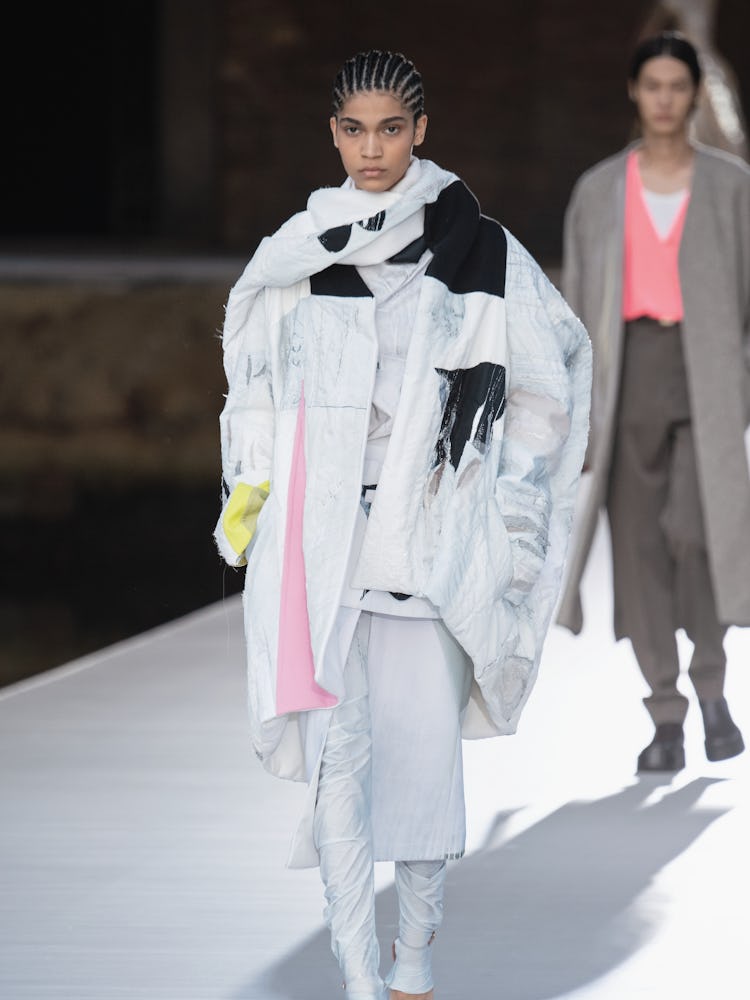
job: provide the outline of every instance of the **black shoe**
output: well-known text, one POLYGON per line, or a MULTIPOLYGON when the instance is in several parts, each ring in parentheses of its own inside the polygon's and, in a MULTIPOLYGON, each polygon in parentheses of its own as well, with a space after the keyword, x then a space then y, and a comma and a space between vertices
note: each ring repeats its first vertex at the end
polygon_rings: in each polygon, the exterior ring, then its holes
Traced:
POLYGON ((638 758, 637 769, 638 773, 647 772, 675 772, 685 768, 684 736, 682 725, 675 723, 665 723, 657 725, 653 740, 641 753, 638 758))
POLYGON ((727 705, 726 698, 722 698, 709 701, 701 701, 700 706, 703 717, 705 736, 705 747, 706 755, 709 761, 718 761, 734 757, 742 752, 745 748, 741 732, 732 719, 727 705))

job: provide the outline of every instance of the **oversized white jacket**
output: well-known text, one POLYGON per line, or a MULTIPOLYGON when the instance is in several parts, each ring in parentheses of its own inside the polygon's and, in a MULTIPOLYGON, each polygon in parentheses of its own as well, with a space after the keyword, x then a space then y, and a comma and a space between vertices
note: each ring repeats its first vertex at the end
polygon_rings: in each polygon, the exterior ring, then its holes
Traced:
POLYGON ((281 776, 304 779, 296 710, 280 706, 282 646, 288 652, 290 629, 309 637, 312 701, 300 700, 301 710, 334 704, 344 691, 336 657, 326 656, 343 589, 362 482, 362 467, 378 351, 373 298, 354 266, 341 263, 357 246, 422 209, 425 216, 425 238, 434 256, 422 281, 417 321, 409 346, 400 400, 359 563, 360 586, 428 597, 473 662, 475 682, 463 732, 467 737, 512 733, 531 690, 558 591, 587 438, 591 374, 590 342, 583 326, 520 242, 494 221, 481 215, 476 201, 460 179, 423 160, 422 177, 404 196, 368 219, 342 218, 322 233, 303 212, 262 243, 228 298, 223 351, 229 392, 220 418, 225 501, 215 534, 220 551, 232 566, 247 562, 244 600, 253 747, 268 769, 281 776), (295 523, 299 530, 305 613, 289 616, 288 584, 295 523), (260 484, 270 484, 249 546, 230 524, 240 508, 255 516, 260 484))

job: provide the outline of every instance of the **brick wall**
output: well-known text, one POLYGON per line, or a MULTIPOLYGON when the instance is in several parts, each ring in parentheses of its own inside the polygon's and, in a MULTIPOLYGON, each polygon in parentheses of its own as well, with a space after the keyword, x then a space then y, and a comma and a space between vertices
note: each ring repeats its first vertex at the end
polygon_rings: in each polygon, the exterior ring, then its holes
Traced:
MULTIPOLYGON (((304 203, 311 187, 341 182, 342 174, 326 125, 331 81, 342 59, 364 47, 398 48, 416 61, 425 80, 430 126, 422 154, 461 174, 477 195, 485 212, 506 224, 542 262, 556 262, 560 255, 562 215, 574 180, 585 167, 619 148, 630 137, 633 121, 625 90, 626 61, 641 27, 654 5, 653 0, 604 3, 599 0, 534 0, 494 3, 490 18, 486 0, 411 5, 382 0, 376 5, 326 0, 311 4, 290 0, 225 0, 221 29, 220 112, 223 238, 231 248, 249 248, 304 203)), ((744 0, 723 0, 717 27, 720 47, 734 64, 746 92, 750 84, 743 42, 750 34, 750 5, 744 0)))
POLYGON ((303 205, 311 187, 341 182, 341 169, 326 128, 330 83, 341 60, 361 48, 379 46, 399 49, 414 59, 424 76, 430 125, 422 153, 462 175, 481 201, 484 210, 513 230, 542 259, 559 255, 562 214, 574 178, 587 165, 619 147, 628 136, 631 118, 624 87, 625 57, 649 3, 642 0, 616 5, 587 0, 495 4, 489 19, 485 0, 467 0, 460 4, 439 1, 411 8, 385 0, 374 6, 326 1, 311 4, 274 0, 264 3, 226 0, 221 84, 224 235, 231 246, 250 245, 303 205))

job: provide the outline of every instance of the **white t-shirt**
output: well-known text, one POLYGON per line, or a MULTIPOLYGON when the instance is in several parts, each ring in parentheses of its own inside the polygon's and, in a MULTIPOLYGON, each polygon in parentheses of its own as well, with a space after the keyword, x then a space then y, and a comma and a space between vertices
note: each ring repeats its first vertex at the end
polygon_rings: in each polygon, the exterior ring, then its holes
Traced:
POLYGON ((672 228, 684 201, 689 193, 688 189, 684 189, 668 194, 654 192, 644 188, 644 198, 652 221, 657 232, 662 239, 666 239, 672 228))

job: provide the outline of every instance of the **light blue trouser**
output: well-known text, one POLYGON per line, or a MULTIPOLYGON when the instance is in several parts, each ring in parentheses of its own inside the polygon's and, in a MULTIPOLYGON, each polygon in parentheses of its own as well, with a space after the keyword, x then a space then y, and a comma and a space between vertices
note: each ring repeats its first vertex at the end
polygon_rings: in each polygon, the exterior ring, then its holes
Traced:
MULTIPOLYGON (((314 840, 319 851, 321 876, 325 887, 325 920, 331 931, 332 949, 342 971, 350 1000, 382 1000, 385 988, 379 973, 379 947, 376 934, 374 904, 374 870, 371 822, 371 734, 367 676, 367 649, 369 637, 369 615, 363 614, 358 623, 345 671, 346 697, 332 712, 321 763, 314 821, 314 840)), ((400 912, 397 968, 388 978, 390 986, 409 992, 426 992, 432 985, 428 946, 441 921, 446 864, 443 860, 429 861, 396 861, 395 878, 400 912)))

